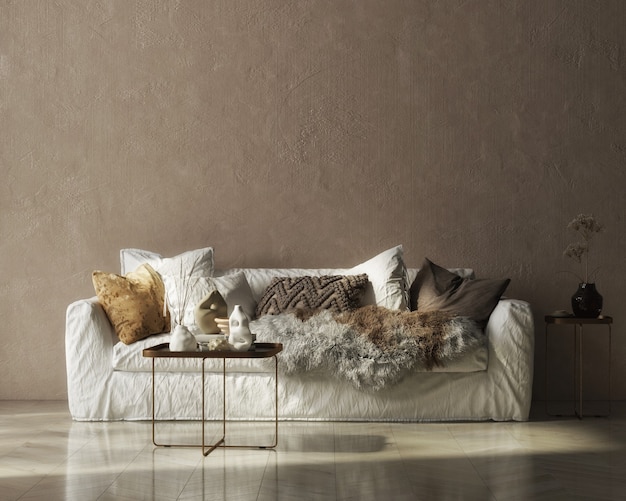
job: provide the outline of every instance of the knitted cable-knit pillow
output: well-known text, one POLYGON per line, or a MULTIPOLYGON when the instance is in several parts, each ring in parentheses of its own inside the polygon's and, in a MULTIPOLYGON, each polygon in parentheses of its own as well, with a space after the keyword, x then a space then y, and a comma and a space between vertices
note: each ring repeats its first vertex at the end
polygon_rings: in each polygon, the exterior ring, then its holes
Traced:
POLYGON ((320 309, 327 309, 336 313, 352 310, 358 307, 360 299, 368 283, 368 277, 365 273, 358 275, 348 275, 285 277, 275 277, 271 282, 258 303, 256 313, 257 317, 269 314, 279 314, 290 310, 299 309, 311 310, 320 309))

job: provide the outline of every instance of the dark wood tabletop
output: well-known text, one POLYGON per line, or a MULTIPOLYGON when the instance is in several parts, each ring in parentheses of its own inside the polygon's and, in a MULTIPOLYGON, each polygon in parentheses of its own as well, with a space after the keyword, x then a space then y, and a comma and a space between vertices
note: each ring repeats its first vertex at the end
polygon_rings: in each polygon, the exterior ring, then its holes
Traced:
POLYGON ((275 355, 282 351, 283 347, 282 343, 256 343, 247 351, 222 350, 204 351, 170 351, 169 347, 169 343, 163 343, 143 350, 143 356, 153 358, 267 358, 275 355))

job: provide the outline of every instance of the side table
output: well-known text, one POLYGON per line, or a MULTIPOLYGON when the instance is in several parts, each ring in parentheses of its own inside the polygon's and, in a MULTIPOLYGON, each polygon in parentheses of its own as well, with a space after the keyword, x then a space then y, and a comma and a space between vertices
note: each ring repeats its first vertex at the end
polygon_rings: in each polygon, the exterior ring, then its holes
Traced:
POLYGON ((560 317, 549 315, 545 315, 545 358, 546 362, 545 377, 546 414, 553 416, 561 416, 548 413, 548 342, 549 326, 573 326, 574 330, 575 340, 574 355, 577 366, 574 377, 574 385, 576 396, 574 415, 581 419, 583 418, 583 329, 585 325, 606 325, 608 329, 608 411, 607 415, 599 415, 596 417, 609 417, 611 410, 611 337, 612 335, 611 328, 613 321, 612 317, 608 316, 601 316, 597 318, 586 318, 570 316, 566 317, 560 317))
POLYGON ((208 456, 212 451, 219 447, 230 448, 275 448, 278 443, 278 363, 277 354, 282 351, 283 347, 282 343, 255 343, 254 348, 244 352, 232 351, 207 351, 181 352, 169 350, 169 343, 164 343, 144 350, 142 356, 152 358, 152 440, 154 445, 158 447, 200 447, 204 456, 208 456), (272 445, 226 445, 225 441, 226 437, 226 359, 243 358, 269 358, 274 357, 275 385, 274 389, 275 405, 275 437, 272 445), (156 358, 196 358, 202 360, 202 386, 201 390, 202 408, 202 437, 201 444, 194 445, 186 444, 169 444, 157 443, 155 435, 155 399, 156 395, 155 384, 155 362, 156 358), (206 445, 205 440, 205 361, 209 358, 222 359, 223 410, 222 421, 222 436, 215 444, 206 445))

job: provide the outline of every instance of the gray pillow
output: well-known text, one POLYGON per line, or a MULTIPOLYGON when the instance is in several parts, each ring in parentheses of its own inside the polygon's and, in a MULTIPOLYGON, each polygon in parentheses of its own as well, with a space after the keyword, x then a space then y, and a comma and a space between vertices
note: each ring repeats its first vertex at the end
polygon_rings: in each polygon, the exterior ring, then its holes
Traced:
POLYGON ((465 279, 435 264, 426 258, 416 277, 410 289, 411 297, 411 309, 422 312, 439 310, 448 312, 473 319, 484 328, 491 314, 510 282, 510 279, 465 279))

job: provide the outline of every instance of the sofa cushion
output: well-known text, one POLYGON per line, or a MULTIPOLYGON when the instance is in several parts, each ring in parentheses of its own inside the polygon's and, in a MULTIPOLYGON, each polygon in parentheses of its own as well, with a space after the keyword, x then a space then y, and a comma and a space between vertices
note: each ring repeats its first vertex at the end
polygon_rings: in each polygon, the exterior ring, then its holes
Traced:
POLYGON ((120 250, 120 256, 122 273, 134 270, 136 266, 147 263, 153 267, 162 277, 167 295, 168 306, 173 324, 180 323, 186 326, 190 318, 193 324, 193 312, 190 317, 185 314, 189 309, 193 310, 192 287, 200 278, 213 276, 214 270, 214 253, 211 247, 199 249, 185 252, 171 258, 167 258, 156 253, 139 249, 128 248, 120 250))
POLYGON ((426 258, 411 287, 411 300, 418 311, 429 311, 438 310, 451 312, 457 315, 472 318, 484 327, 487 323, 488 319, 510 282, 510 279, 474 279, 464 278, 434 263, 426 258))
POLYGON ((135 271, 127 273, 126 277, 110 273, 95 270, 92 274, 92 279, 95 291, 99 301, 102 305, 119 339, 127 345, 157 333, 167 332, 170 327, 170 320, 168 315, 164 315, 164 285, 158 273, 149 264, 143 264, 135 271))
MULTIPOLYGON (((169 343, 171 338, 170 332, 149 337, 130 345, 118 343, 113 346, 113 350, 111 363, 114 371, 133 372, 151 372, 153 358, 143 356, 143 350, 164 343, 169 343)), ((234 358, 227 361, 227 374, 238 373, 274 373, 274 362, 272 358, 234 358)), ((196 358, 155 358, 155 372, 160 373, 185 372, 200 373, 203 365, 202 359, 196 358)), ((221 358, 208 358, 203 362, 206 372, 221 374, 223 361, 221 358)))
POLYGON ((177 278, 167 275, 163 277, 170 301, 170 307, 173 319, 182 318, 183 324, 189 328, 193 334, 202 334, 201 329, 196 325, 194 308, 211 292, 217 289, 227 303, 227 313, 229 317, 235 305, 239 304, 250 319, 254 318, 256 305, 249 285, 244 274, 240 272, 218 277, 193 277, 188 280, 186 302, 181 301, 182 296, 178 294, 169 295, 169 291, 176 288, 177 278))
MULTIPOLYGON (((408 279, 407 283, 410 284, 409 288, 409 292, 411 296, 409 303, 410 307, 412 311, 416 309, 416 304, 417 296, 413 297, 411 294, 411 287, 414 283, 420 268, 408 268, 407 271, 408 279)), ((476 278, 474 272, 472 268, 446 268, 448 271, 456 274, 463 278, 467 278, 472 279, 476 278)))
POLYGON ((224 299, 227 305, 228 316, 232 313, 235 305, 240 305, 250 320, 254 319, 256 307, 256 302, 253 297, 252 292, 245 275, 242 271, 220 277, 213 277, 211 280, 224 299))
POLYGON ((327 276, 277 277, 273 279, 257 306, 256 313, 257 317, 269 314, 275 315, 291 310, 300 308, 310 310, 327 309, 337 313, 354 309, 358 307, 360 298, 363 293, 368 282, 367 274, 342 276, 338 275, 327 276))
POLYGON ((214 252, 212 247, 199 249, 185 252, 173 257, 169 258, 164 257, 160 254, 144 250, 132 248, 120 249, 120 256, 121 271, 122 275, 134 270, 142 264, 147 263, 151 265, 154 269, 162 275, 185 276, 191 276, 193 271, 193 276, 213 276, 214 268, 214 252))
POLYGON ((360 306, 373 305, 383 306, 392 309, 408 309, 408 273, 403 261, 402 246, 397 246, 383 252, 364 262, 352 268, 240 268, 216 271, 215 275, 221 276, 239 271, 244 272, 256 301, 259 302, 272 280, 277 277, 289 277, 367 274, 370 282, 361 298, 360 306))
POLYGON ((361 302, 362 305, 377 305, 392 309, 407 310, 409 305, 408 301, 409 296, 408 273, 403 260, 403 247, 399 245, 385 251, 362 263, 350 269, 346 274, 367 274, 369 282, 361 302))
MULTIPOLYGON (((115 371, 132 372, 150 372, 152 368, 152 359, 143 356, 142 350, 170 341, 170 332, 149 337, 130 345, 119 343, 113 345, 112 366, 115 371)), ((436 366, 430 371, 424 367, 416 369, 416 372, 445 372, 458 373, 483 371, 487 370, 488 350, 486 344, 477 349, 442 366, 436 366)), ((228 373, 274 373, 274 366, 272 358, 253 359, 237 358, 228 361, 228 373)), ((201 371, 202 363, 200 359, 192 358, 163 358, 157 360, 155 364, 156 373, 179 372, 190 372, 197 373, 201 371)), ((222 359, 206 359, 205 364, 205 371, 222 374, 222 359)), ((253 333, 257 333, 258 320, 250 322, 250 328, 253 333)), ((100 356, 101 354, 94 352, 91 356, 100 356)))

